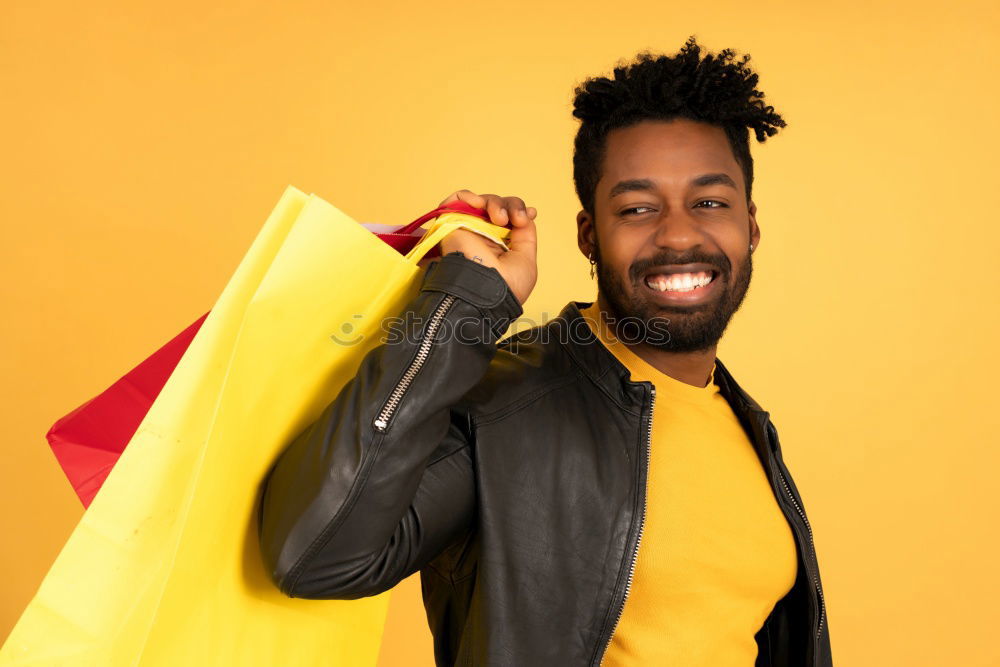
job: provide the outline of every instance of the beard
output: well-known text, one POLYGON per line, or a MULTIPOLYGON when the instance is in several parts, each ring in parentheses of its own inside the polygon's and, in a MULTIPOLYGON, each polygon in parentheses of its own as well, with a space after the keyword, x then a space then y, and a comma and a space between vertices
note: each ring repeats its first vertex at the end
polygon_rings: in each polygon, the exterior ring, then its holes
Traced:
POLYGON ((600 249, 595 246, 595 258, 599 292, 603 295, 609 309, 616 336, 625 343, 630 344, 641 342, 667 351, 678 352, 706 351, 718 343, 734 314, 740 307, 748 290, 752 275, 752 253, 748 253, 745 261, 734 269, 726 254, 715 256, 696 251, 680 256, 665 250, 650 258, 631 264, 628 273, 631 286, 627 286, 624 280, 601 261, 600 249), (642 274, 652 267, 667 264, 683 264, 701 262, 712 265, 718 271, 714 281, 720 281, 716 296, 706 303, 681 306, 667 306, 654 302, 645 295, 642 274))

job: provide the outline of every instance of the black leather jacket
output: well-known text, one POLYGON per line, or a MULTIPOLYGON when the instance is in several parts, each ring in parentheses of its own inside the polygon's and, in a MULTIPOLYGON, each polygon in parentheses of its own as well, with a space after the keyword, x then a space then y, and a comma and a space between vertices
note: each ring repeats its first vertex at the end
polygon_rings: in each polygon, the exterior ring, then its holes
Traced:
MULTIPOLYGON (((280 590, 293 597, 354 599, 384 592, 419 570, 437 665, 599 666, 625 603, 642 527, 654 388, 650 382, 631 382, 627 371, 592 333, 580 314, 582 303, 570 302, 554 320, 496 343, 522 309, 497 271, 453 253, 434 261, 424 274, 419 293, 408 304, 407 326, 365 355, 356 374, 314 424, 291 442, 266 477, 261 503, 260 538, 264 560, 280 590)), ((778 603, 757 636, 759 651, 756 667, 831 666, 830 639, 816 557, 803 504, 781 456, 777 433, 768 416, 717 361, 716 380, 754 443, 799 547, 799 575, 790 593, 778 603)))

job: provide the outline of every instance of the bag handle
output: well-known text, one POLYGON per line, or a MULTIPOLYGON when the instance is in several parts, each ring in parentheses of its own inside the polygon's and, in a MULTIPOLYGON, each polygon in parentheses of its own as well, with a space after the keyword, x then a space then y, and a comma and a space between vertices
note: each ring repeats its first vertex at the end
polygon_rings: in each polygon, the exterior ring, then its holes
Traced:
POLYGON ((480 209, 460 207, 464 210, 444 210, 438 209, 417 220, 437 218, 436 222, 421 236, 419 241, 405 256, 406 262, 416 265, 436 247, 447 235, 459 228, 467 229, 501 245, 508 250, 503 241, 509 237, 511 230, 510 226, 501 226, 488 221, 486 213, 480 209))
POLYGON ((421 216, 415 220, 394 231, 394 234, 406 235, 412 233, 424 223, 445 213, 459 213, 473 216, 488 222, 490 221, 488 213, 483 209, 477 208, 461 200, 458 200, 439 207, 421 216))

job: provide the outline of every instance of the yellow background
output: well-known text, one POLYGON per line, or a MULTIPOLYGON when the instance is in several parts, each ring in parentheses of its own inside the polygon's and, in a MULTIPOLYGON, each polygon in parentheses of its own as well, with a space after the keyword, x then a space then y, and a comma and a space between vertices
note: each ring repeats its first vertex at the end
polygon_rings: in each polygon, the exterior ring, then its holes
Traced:
MULTIPOLYGON (((727 333, 719 354, 751 394, 771 412, 814 526, 829 608, 834 656, 838 665, 1000 665, 1000 648, 993 640, 1000 576, 996 568, 998 416, 993 394, 998 368, 997 165, 997 8, 993 2, 908 3, 850 2, 809 6, 793 2, 469 3, 95 3, 15 2, 0 9, 0 130, 2 134, 0 396, 4 432, 0 444, 0 637, 5 637, 83 511, 42 437, 52 422, 109 384, 210 307, 287 183, 317 194, 362 221, 407 222, 457 188, 522 196, 540 211, 540 280, 524 314, 540 323, 572 298, 588 301, 595 291, 574 241, 576 203, 571 178, 573 85, 643 48, 673 53, 692 32, 707 48, 749 52, 767 98, 790 124, 764 145, 753 144, 757 177, 754 192, 762 234, 751 293, 727 333)), ((394 592, 379 666, 433 664, 416 577, 394 592)))

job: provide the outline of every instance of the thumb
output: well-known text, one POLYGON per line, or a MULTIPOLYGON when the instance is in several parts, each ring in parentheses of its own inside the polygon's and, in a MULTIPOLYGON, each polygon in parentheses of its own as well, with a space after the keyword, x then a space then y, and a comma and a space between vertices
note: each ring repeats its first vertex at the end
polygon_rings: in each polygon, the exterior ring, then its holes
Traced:
POLYGON ((537 233, 536 224, 533 219, 528 218, 528 223, 512 227, 511 231, 506 242, 510 252, 514 252, 534 262, 537 256, 537 233))

